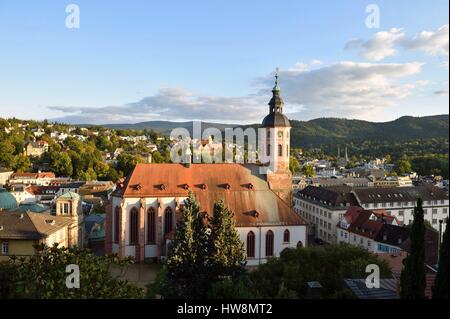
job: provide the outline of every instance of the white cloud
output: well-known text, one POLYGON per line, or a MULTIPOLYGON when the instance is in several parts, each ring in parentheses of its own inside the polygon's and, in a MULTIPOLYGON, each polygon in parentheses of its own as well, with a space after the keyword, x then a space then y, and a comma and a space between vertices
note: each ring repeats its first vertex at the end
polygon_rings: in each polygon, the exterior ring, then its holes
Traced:
MULTIPOLYGON (((426 81, 408 82, 404 79, 421 71, 422 63, 393 64, 359 63, 347 61, 311 69, 319 63, 298 63, 292 68, 280 72, 280 81, 283 96, 286 102, 285 111, 290 117, 304 120, 319 117, 334 117, 369 118, 384 109, 395 105, 400 100, 410 95, 416 87, 427 85, 426 81)), ((225 97, 197 94, 189 90, 177 88, 162 88, 157 94, 146 97, 138 101, 121 106, 93 107, 70 107, 52 106, 52 110, 62 112, 66 115, 58 120, 74 123, 107 123, 140 122, 150 120, 197 120, 236 123, 259 123, 268 111, 268 103, 273 85, 273 73, 264 78, 256 79, 256 83, 262 89, 256 94, 240 97, 225 97)))
MULTIPOLYGON (((347 61, 327 66, 306 72, 292 70, 282 71, 280 77, 283 96, 288 104, 285 112, 290 112, 292 104, 303 109, 293 115, 299 118, 306 119, 328 116, 337 117, 368 118, 386 108, 394 106, 400 100, 412 94, 413 90, 419 86, 427 85, 427 81, 419 81, 408 83, 400 82, 399 80, 420 72, 422 64, 417 62, 404 64, 389 64, 359 63, 347 61)), ((263 79, 268 85, 272 79, 263 79)))
POLYGON ((391 30, 378 32, 375 34, 371 40, 365 42, 358 39, 349 41, 345 47, 347 49, 362 48, 361 55, 365 58, 371 61, 380 61, 387 57, 396 55, 397 51, 394 47, 400 40, 404 38, 405 34, 401 29, 392 28, 391 30))
POLYGON ((444 25, 435 32, 424 31, 420 33, 411 39, 403 39, 400 43, 402 46, 408 49, 420 50, 424 52, 429 55, 436 56, 449 56, 449 25, 444 25))
POLYGON ((358 39, 353 39, 346 44, 345 49, 361 49, 360 54, 365 58, 371 61, 380 61, 388 57, 398 55, 398 48, 402 48, 408 50, 418 50, 423 52, 428 55, 437 56, 449 56, 449 25, 444 25, 434 32, 424 31, 409 39, 401 29, 393 28, 388 31, 383 31, 375 33, 371 40, 365 41, 358 39))

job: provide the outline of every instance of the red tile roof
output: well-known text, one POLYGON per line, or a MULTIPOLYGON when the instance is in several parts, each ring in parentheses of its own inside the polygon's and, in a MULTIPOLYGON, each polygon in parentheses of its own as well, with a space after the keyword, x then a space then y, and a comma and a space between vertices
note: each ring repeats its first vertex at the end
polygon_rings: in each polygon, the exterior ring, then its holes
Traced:
POLYGON ((234 164, 192 164, 190 168, 180 164, 138 164, 123 184, 123 187, 115 192, 115 196, 126 197, 186 197, 189 191, 193 191, 203 210, 210 214, 214 205, 218 200, 223 199, 235 215, 236 226, 277 225, 307 225, 306 221, 293 211, 290 206, 269 189, 268 184, 263 177, 255 173, 257 167, 234 164))

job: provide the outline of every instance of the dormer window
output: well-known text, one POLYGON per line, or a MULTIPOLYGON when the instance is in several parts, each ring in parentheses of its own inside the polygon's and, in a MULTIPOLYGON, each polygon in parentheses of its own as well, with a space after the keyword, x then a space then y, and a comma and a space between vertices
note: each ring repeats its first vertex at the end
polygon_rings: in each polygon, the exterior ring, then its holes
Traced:
POLYGON ((189 185, 188 184, 184 184, 183 187, 184 190, 189 190, 189 185))
POLYGON ((206 190, 207 189, 207 185, 206 184, 202 184, 201 187, 202 190, 206 190))
POLYGON ((225 187, 226 190, 230 190, 231 189, 231 185, 227 183, 226 183, 224 187, 225 187))
POLYGON ((248 187, 250 190, 254 189, 254 186, 251 182, 250 184, 249 182, 248 187))
POLYGON ((160 186, 160 190, 165 190, 166 189, 166 185, 165 184, 161 184, 160 186))

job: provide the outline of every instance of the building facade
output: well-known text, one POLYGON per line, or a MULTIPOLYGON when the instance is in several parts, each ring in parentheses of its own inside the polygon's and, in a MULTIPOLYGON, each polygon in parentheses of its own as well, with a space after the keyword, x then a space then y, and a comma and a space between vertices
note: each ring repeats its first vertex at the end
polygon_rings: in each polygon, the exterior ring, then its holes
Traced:
POLYGON ((443 220, 443 229, 445 229, 445 224, 449 214, 449 199, 447 190, 431 186, 417 186, 415 187, 390 187, 376 188, 354 189, 352 192, 357 200, 359 206, 365 209, 376 210, 386 210, 388 214, 394 216, 402 224, 408 225, 413 222, 414 209, 418 198, 423 199, 424 219, 430 223, 438 232, 439 230, 439 221, 443 220))
POLYGON ((309 235, 313 236, 322 240, 328 243, 337 243, 337 231, 336 226, 340 220, 344 215, 349 207, 358 204, 355 198, 350 192, 351 188, 346 186, 334 187, 327 188, 311 186, 308 186, 294 195, 294 211, 302 217, 307 220, 310 225, 309 229, 310 231, 309 235))

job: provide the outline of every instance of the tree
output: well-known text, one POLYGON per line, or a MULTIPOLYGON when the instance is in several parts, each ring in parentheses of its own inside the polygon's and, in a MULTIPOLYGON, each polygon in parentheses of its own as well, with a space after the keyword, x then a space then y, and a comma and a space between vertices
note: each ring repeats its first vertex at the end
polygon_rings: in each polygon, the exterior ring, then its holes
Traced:
POLYGON ((63 176, 68 177, 72 176, 73 170, 72 162, 70 157, 67 153, 63 152, 59 152, 51 151, 49 155, 50 163, 50 169, 58 176, 63 176))
POLYGON ((212 268, 212 272, 214 276, 213 281, 219 278, 230 277, 234 279, 238 277, 243 273, 246 262, 244 246, 235 227, 232 211, 228 209, 223 200, 218 201, 220 202, 215 203, 211 223, 211 248, 209 261, 212 268))
POLYGON ((449 299, 449 246, 450 242, 449 235, 449 228, 448 219, 447 219, 445 232, 444 233, 443 240, 440 248, 439 255, 439 260, 438 269, 433 290, 433 299, 449 299))
POLYGON ((336 298, 340 296, 348 295, 348 290, 343 279, 350 278, 367 278, 367 273, 365 272, 367 264, 377 264, 380 268, 380 278, 387 278, 391 276, 390 268, 386 261, 382 261, 375 255, 363 248, 344 244, 336 245, 316 246, 284 249, 278 258, 270 259, 267 263, 260 266, 254 271, 249 273, 251 284, 252 294, 258 298, 307 298, 307 281, 319 281, 323 288, 321 298, 336 298))
POLYGON ((5 141, 0 141, 0 167, 3 167, 9 169, 13 167, 14 163, 14 156, 15 148, 13 144, 8 140, 3 140, 5 141))
POLYGON ((292 174, 296 174, 298 172, 300 165, 298 161, 295 157, 291 156, 290 159, 289 163, 289 167, 291 171, 292 174))
POLYGON ((307 177, 313 177, 315 176, 315 172, 313 166, 309 165, 304 165, 301 170, 302 174, 306 176, 307 177))
POLYGON ((56 299, 120 298, 144 298, 143 290, 127 282, 112 277, 109 269, 112 264, 123 266, 131 263, 130 259, 120 260, 114 255, 99 257, 93 255, 88 249, 57 247, 58 246, 48 247, 43 244, 35 245, 36 254, 28 259, 22 257, 18 258, 13 257, 7 262, 0 263, 0 298, 56 299), (65 267, 70 264, 78 265, 80 272, 80 288, 74 289, 67 289, 66 280, 68 274, 65 267))
POLYGON ((30 158, 23 154, 18 154, 20 155, 16 155, 14 159, 13 170, 16 172, 26 172, 31 167, 31 163, 30 158))
POLYGON ((130 174, 138 163, 143 163, 143 160, 141 156, 137 155, 134 156, 130 154, 120 154, 118 157, 118 167, 126 176, 130 174))
POLYGON ((196 242, 196 237, 200 237, 194 233, 200 231, 207 234, 205 225, 203 231, 198 225, 203 219, 199 205, 191 191, 182 211, 182 217, 177 223, 174 239, 169 251, 166 267, 166 280, 161 283, 161 294, 166 298, 184 298, 189 299, 198 297, 203 294, 202 292, 206 283, 202 279, 205 266, 206 252, 202 251, 202 247, 205 243, 196 242))
POLYGON ((426 282, 425 273, 425 236, 424 213, 422 205, 423 204, 422 199, 418 198, 417 205, 414 210, 414 220, 411 229, 411 245, 410 252, 405 260, 405 266, 401 274, 400 283, 401 287, 400 296, 403 299, 425 299, 425 293, 426 282))
POLYGON ((405 156, 402 157, 402 158, 396 161, 395 166, 395 171, 400 175, 404 174, 409 173, 412 171, 412 167, 410 162, 408 158, 405 156))

